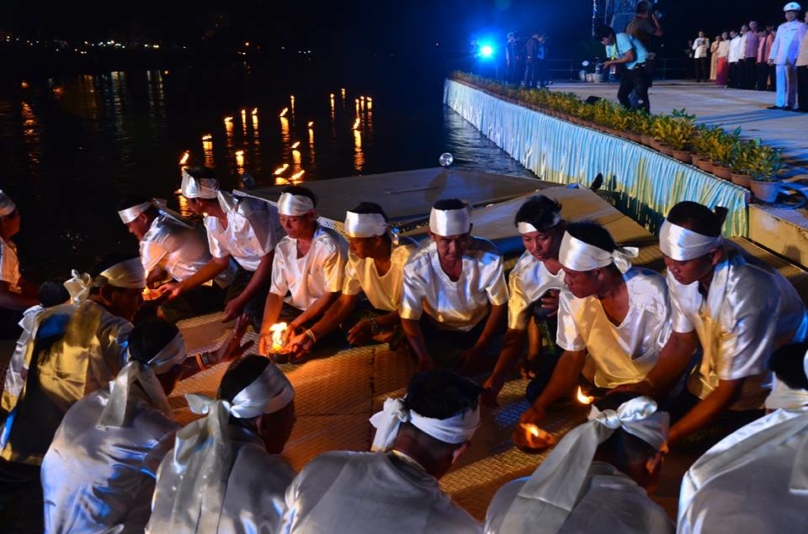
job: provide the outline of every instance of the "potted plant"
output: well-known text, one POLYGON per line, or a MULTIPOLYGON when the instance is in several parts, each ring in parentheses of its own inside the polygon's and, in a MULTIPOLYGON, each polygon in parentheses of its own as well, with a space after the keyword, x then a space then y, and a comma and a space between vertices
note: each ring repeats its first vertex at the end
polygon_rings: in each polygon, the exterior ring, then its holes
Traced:
POLYGON ((751 188, 755 198, 764 202, 774 202, 780 192, 781 182, 777 176, 784 166, 780 150, 760 145, 760 155, 750 167, 752 177, 751 188))
POLYGON ((722 130, 711 140, 708 153, 712 162, 713 170, 713 174, 718 177, 727 180, 731 180, 731 167, 738 149, 740 133, 740 127, 731 133, 728 133, 722 130))
POLYGON ((696 128, 691 143, 691 147, 693 151, 691 158, 691 163, 701 170, 707 172, 712 172, 712 162, 709 154, 711 145, 716 137, 723 131, 719 128, 701 125, 696 128))
POLYGON ((731 179, 734 184, 744 187, 748 189, 751 187, 752 175, 752 171, 758 159, 763 157, 763 151, 759 141, 752 140, 739 143, 733 163, 732 170, 731 179))

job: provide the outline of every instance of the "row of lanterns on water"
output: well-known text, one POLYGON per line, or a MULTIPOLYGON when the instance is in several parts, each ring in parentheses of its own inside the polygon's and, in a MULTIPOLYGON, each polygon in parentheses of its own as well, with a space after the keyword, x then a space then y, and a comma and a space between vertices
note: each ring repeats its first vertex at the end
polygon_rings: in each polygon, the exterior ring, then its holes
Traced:
MULTIPOLYGON (((285 163, 274 171, 276 185, 284 185, 290 183, 299 183, 306 171, 300 166, 301 155, 299 149, 301 142, 296 141, 290 145, 295 172, 287 178, 282 176, 291 168, 289 164, 285 163)), ((364 163, 364 157, 361 153, 361 115, 363 109, 370 115, 374 100, 368 96, 361 96, 355 99, 356 111, 356 118, 352 126, 355 149, 357 153, 357 167, 364 163)), ((279 114, 281 129, 282 139, 285 144, 291 140, 288 115, 294 116, 295 96, 290 95, 290 107, 284 107, 279 114)), ((204 134, 202 139, 205 156, 205 166, 213 167, 212 142, 212 134, 204 134)), ((233 116, 225 116, 224 122, 228 140, 228 147, 232 148, 233 116)), ((235 150, 235 156, 238 175, 244 174, 244 150, 235 150)), ((314 121, 307 121, 309 147, 313 149, 314 141, 314 121)), ((252 121, 253 131, 256 136, 258 132, 258 108, 254 108, 250 113, 252 121)), ((179 161, 180 167, 185 167, 189 162, 191 155, 191 150, 186 150, 182 155, 179 161)), ((244 134, 247 134, 247 109, 242 109, 240 114, 244 134)), ((332 92, 330 96, 331 117, 332 125, 335 120, 335 96, 332 92)), ((341 97, 344 103, 346 97, 346 90, 341 88, 341 97)))

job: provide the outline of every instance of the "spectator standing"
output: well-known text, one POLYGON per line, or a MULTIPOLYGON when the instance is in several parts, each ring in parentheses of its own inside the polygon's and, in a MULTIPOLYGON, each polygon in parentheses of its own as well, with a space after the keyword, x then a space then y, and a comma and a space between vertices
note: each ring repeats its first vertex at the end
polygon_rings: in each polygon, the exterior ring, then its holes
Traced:
POLYGON ((759 39, 757 59, 757 91, 763 91, 767 90, 769 83, 771 66, 768 63, 768 58, 770 54, 774 38, 771 24, 766 24, 766 28, 759 33, 759 39))
POLYGON ((795 2, 789 2, 784 7, 786 22, 780 25, 773 43, 768 62, 776 66, 776 103, 769 109, 784 109, 793 110, 796 105, 797 82, 796 77, 796 61, 799 48, 806 27, 804 23, 798 21, 798 17, 801 6, 795 2))
POLYGON ((716 78, 716 84, 720 86, 726 86, 728 81, 729 67, 728 59, 729 61, 730 45, 729 35, 727 32, 723 32, 721 36, 721 41, 718 48, 718 54, 716 78))
POLYGON ((692 47, 693 55, 695 61, 694 66, 696 82, 699 83, 702 81, 708 81, 709 77, 708 66, 708 52, 710 44, 708 39, 705 35, 705 31, 699 31, 698 36, 693 43, 692 47))
POLYGON ((740 88, 740 72, 739 65, 742 55, 742 37, 738 32, 732 31, 730 33, 731 41, 730 39, 729 64, 729 78, 727 87, 740 88))
POLYGON ((748 32, 745 34, 743 66, 743 88, 750 90, 755 89, 756 81, 757 54, 760 38, 758 34, 759 27, 757 21, 750 21, 748 32))
POLYGON ((717 77, 718 50, 721 40, 721 36, 717 35, 713 41, 710 46, 710 74, 709 81, 715 81, 717 77))
POLYGON ((539 56, 544 53, 542 44, 539 40, 539 33, 534 33, 527 41, 525 45, 525 61, 524 82, 525 88, 531 88, 535 87, 538 76, 539 62, 539 56))

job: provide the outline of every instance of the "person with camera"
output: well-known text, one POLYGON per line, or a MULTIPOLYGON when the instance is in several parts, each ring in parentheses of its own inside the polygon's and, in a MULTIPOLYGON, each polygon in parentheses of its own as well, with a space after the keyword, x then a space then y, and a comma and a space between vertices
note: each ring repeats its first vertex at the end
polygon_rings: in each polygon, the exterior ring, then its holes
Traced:
POLYGON ((650 114, 650 107, 648 92, 652 78, 645 67, 648 56, 647 50, 641 41, 626 33, 616 33, 611 27, 603 25, 597 28, 595 32, 595 39, 605 46, 607 57, 616 58, 603 63, 602 67, 606 69, 612 65, 625 65, 626 70, 621 79, 617 97, 621 105, 629 109, 643 109, 650 114), (633 105, 630 96, 634 92, 637 102, 633 105))

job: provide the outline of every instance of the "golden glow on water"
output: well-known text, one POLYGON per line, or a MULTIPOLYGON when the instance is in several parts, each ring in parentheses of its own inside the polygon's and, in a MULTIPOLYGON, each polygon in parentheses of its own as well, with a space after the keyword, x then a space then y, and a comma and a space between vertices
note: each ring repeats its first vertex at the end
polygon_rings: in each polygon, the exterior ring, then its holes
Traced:
POLYGON ((283 108, 279 116, 282 118, 286 116, 288 112, 288 108, 283 108))
POLYGON ((244 150, 239 150, 235 152, 236 164, 238 174, 244 174, 244 150))
POLYGON ((365 158, 364 153, 362 147, 362 138, 361 133, 358 129, 354 129, 353 133, 354 135, 354 166, 357 172, 362 172, 364 167, 365 162, 365 158))
POLYGON ((257 141, 259 137, 259 121, 257 113, 254 112, 251 116, 252 126, 254 135, 256 139, 257 141))
POLYGON ((189 217, 193 215, 193 213, 189 208, 187 199, 180 193, 180 189, 176 191, 178 200, 180 214, 184 217, 189 217))
POLYGON ((343 87, 341 90, 341 96, 343 100, 344 101, 346 97, 346 91, 343 87))
POLYGON ((293 168, 294 172, 298 172, 301 168, 301 154, 299 150, 292 150, 293 168))
POLYGON ((204 165, 210 168, 215 168, 215 163, 213 153, 213 144, 210 135, 206 135, 208 136, 203 137, 203 143, 204 165))
POLYGON ((289 143, 290 139, 290 134, 289 123, 288 119, 282 116, 280 120, 281 126, 281 132, 282 142, 285 144, 289 143))
POLYGON ((283 165, 275 170, 274 173, 275 176, 279 176, 285 172, 289 167, 289 164, 284 163, 283 165))
POLYGON ((292 96, 290 96, 290 103, 291 113, 294 114, 295 110, 295 98, 292 94, 292 96))
POLYGON ((301 170, 291 176, 290 179, 292 183, 296 183, 302 181, 302 177, 305 173, 305 170, 301 170))

